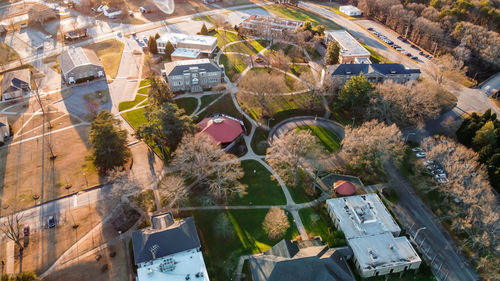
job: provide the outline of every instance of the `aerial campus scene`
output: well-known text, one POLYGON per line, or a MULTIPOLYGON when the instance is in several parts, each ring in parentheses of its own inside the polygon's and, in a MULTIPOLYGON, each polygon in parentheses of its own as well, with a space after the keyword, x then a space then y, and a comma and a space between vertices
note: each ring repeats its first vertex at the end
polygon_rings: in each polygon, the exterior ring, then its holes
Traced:
POLYGON ((500 1, 496 0, 115 0, 0 0, 0 275, 2 281, 87 281, 235 281, 500 281, 500 1))

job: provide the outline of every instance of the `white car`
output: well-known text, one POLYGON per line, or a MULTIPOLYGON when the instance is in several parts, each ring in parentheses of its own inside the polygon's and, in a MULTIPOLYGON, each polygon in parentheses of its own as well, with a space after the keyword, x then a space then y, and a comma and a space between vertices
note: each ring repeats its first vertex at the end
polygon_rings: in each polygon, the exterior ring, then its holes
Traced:
POLYGON ((426 160, 423 162, 424 166, 428 167, 427 166, 431 167, 429 166, 435 163, 433 162, 435 161, 430 160, 426 160))
POLYGON ((441 174, 437 174, 434 176, 436 179, 447 178, 445 173, 439 173, 441 174))
POLYGON ((436 182, 441 183, 449 183, 449 179, 445 178, 440 178, 436 180, 438 181, 436 182))
POLYGON ((418 152, 417 154, 416 152, 416 157, 419 158, 425 158, 426 156, 426 152, 418 152))
POLYGON ((413 153, 414 152, 419 152, 423 151, 422 148, 418 147, 413 148, 411 149, 413 153))

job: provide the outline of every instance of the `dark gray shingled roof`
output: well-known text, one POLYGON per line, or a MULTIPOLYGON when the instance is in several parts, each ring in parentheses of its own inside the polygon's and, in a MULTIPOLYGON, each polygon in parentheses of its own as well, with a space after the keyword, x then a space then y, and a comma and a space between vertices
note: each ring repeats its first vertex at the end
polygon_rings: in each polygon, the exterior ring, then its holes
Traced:
POLYGON ((326 246, 315 246, 299 248, 296 243, 288 241, 283 240, 262 255, 258 256, 251 256, 249 259, 252 276, 254 281, 301 281, 305 280, 312 281, 356 281, 347 265, 346 260, 346 255, 353 255, 343 248, 335 249, 331 249, 326 246), (292 257, 285 257, 293 253, 292 257))
POLYGON ((220 67, 213 61, 209 59, 196 59, 194 60, 184 60, 166 63, 165 64, 165 75, 170 76, 181 75, 191 67, 198 67, 199 69, 203 69, 207 72, 214 72, 221 71, 220 67))
POLYGON ((60 65, 61 71, 65 74, 69 72, 75 68, 79 66, 93 64, 102 67, 102 64, 97 55, 94 51, 86 48, 79 47, 77 48, 70 48, 57 57, 60 65))
POLYGON ((148 229, 138 230, 132 233, 133 248, 135 264, 153 260, 151 249, 154 245, 158 245, 158 249, 155 258, 159 258, 184 251, 201 247, 200 242, 192 216, 175 222, 175 223, 167 228, 158 230, 152 229, 148 229))
POLYGON ((396 74, 403 74, 420 73, 420 69, 406 69, 403 64, 391 63, 384 63, 382 64, 342 64, 335 66, 332 75, 358 75, 361 73, 365 74, 375 72, 379 73, 383 75, 396 74))

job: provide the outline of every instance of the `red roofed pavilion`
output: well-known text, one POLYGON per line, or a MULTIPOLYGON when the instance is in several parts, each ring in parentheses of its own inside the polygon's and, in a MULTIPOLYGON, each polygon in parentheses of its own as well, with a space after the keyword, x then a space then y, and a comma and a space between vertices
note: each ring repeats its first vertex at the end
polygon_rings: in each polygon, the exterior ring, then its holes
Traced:
POLYGON ((335 182, 333 187, 335 192, 336 192, 340 195, 345 196, 349 196, 355 194, 356 190, 356 186, 351 183, 347 181, 341 180, 335 182))
POLYGON ((213 138, 216 142, 220 143, 223 148, 230 145, 241 136, 243 132, 243 128, 242 121, 232 117, 225 115, 221 114, 206 118, 197 124, 200 126, 201 132, 207 134, 213 138))

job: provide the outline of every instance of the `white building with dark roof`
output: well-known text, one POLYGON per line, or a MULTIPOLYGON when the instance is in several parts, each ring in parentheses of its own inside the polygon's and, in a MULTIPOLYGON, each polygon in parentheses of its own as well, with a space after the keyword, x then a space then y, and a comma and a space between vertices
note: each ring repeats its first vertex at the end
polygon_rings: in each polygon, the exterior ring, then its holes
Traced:
POLYGON ((416 269, 420 266, 421 260, 411 245, 406 237, 398 237, 402 231, 380 199, 375 193, 361 195, 331 199, 326 201, 328 211, 336 227, 344 232, 348 244, 351 248, 353 252, 355 266, 361 277, 368 277, 381 275, 404 271, 410 269, 416 269))
POLYGON ((356 58, 365 58, 369 60, 371 53, 363 47, 353 36, 346 31, 342 30, 329 30, 325 32, 325 38, 327 45, 330 41, 334 40, 338 43, 341 49, 339 59, 339 63, 354 63, 356 58))
POLYGON ((170 213, 159 215, 151 217, 152 227, 147 229, 138 230, 132 233, 132 241, 134 256, 134 261, 137 266, 137 281, 158 281, 162 280, 177 281, 193 280, 194 281, 209 281, 208 275, 201 250, 201 246, 193 218, 191 217, 175 221, 170 213))
POLYGON ((104 69, 101 62, 96 53, 92 50, 84 48, 79 47, 77 48, 71 48, 64 52, 58 56, 58 60, 60 65, 62 75, 65 81, 70 84, 81 82, 104 76, 104 69))
POLYGON ((31 73, 30 69, 22 69, 18 70, 11 71, 4 73, 1 85, 1 100, 7 100, 11 99, 24 97, 29 95, 31 91, 31 73))
POLYGON ((162 75, 167 81, 172 91, 176 92, 181 91, 200 92, 206 89, 209 89, 219 84, 224 82, 223 77, 224 67, 216 64, 213 60, 207 59, 198 59, 194 60, 183 60, 165 63, 164 68, 162 71, 162 75))

